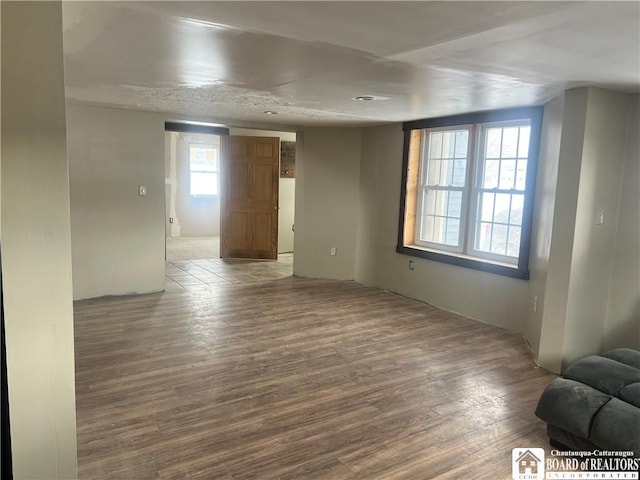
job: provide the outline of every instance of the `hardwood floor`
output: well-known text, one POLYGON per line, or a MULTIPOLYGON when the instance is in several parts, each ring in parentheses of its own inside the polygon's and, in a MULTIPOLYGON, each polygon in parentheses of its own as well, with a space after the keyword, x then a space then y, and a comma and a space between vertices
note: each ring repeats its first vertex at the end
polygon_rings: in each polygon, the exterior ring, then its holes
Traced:
POLYGON ((536 367, 521 337, 393 294, 351 282, 292 278, 285 265, 272 262, 227 262, 211 260, 170 265, 167 273, 183 277, 184 286, 171 279, 166 293, 76 302, 75 308, 78 463, 80 479, 103 479, 510 479, 512 447, 547 447, 544 424, 532 414, 540 392, 554 376, 536 367), (208 279, 192 283, 175 269, 208 279))

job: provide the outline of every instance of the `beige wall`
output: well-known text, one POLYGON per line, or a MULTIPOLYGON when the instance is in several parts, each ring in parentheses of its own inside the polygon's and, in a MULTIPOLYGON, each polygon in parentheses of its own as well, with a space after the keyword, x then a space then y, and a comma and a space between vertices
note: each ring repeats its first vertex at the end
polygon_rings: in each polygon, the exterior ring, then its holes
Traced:
POLYGON ((167 188, 166 193, 166 233, 168 237, 213 237, 219 235, 220 223, 220 207, 219 196, 207 197, 194 197, 190 195, 190 173, 189 144, 199 144, 220 145, 220 137, 216 135, 209 135, 174 132, 165 132, 165 184, 167 188), (169 223, 169 217, 173 217, 173 223, 169 223))
POLYGON ((61 10, 61 3, 1 2, 2 78, 1 219, 3 284, 10 415, 14 479, 67 479, 76 477, 76 447, 74 357, 68 167, 65 138, 65 110, 61 10))
POLYGON ((527 307, 528 282, 396 253, 401 183, 403 133, 400 125, 364 129, 360 180, 360 211, 358 245, 357 280, 399 293, 472 318, 503 327, 516 332, 522 332, 524 328, 524 313, 527 307), (414 270, 409 270, 409 260, 414 261, 414 270))
POLYGON ((545 301, 545 294, 553 229, 555 199, 557 190, 560 144, 563 121, 564 103, 564 96, 560 96, 545 105, 542 125, 533 217, 530 257, 530 272, 528 306, 528 313, 525 324, 525 336, 536 358, 540 347, 540 338, 545 301))
POLYGON ((564 341, 564 366, 586 355, 602 352, 605 322, 612 278, 619 203, 628 116, 628 97, 624 94, 593 88, 588 90, 587 115, 580 173, 580 182, 577 200, 577 210, 564 341), (599 208, 604 208, 605 220, 603 225, 597 225, 597 213, 599 208))
POLYGON ((355 279, 356 240, 357 236, 361 145, 362 141, 362 130, 353 128, 310 128, 297 135, 296 157, 295 250, 294 274, 307 277, 346 279, 355 279), (337 248, 337 256, 330 256, 331 247, 337 248))
POLYGON ((154 292, 164 290, 165 227, 163 219, 165 215, 164 158, 164 118, 162 114, 69 104, 67 112, 68 147, 70 180, 74 299, 80 299, 100 296, 154 292), (146 185, 147 196, 138 196, 138 185, 146 185))
POLYGON ((627 133, 626 149, 620 190, 618 228, 615 243, 615 253, 613 267, 613 278, 605 328, 604 350, 619 347, 628 347, 640 349, 640 210, 640 95, 634 95, 629 100, 630 115, 627 133))
POLYGON ((629 314, 637 322, 638 279, 637 254, 638 239, 632 216, 637 214, 637 180, 626 180, 625 165, 633 171, 637 158, 633 156, 638 134, 629 123, 629 106, 633 96, 595 88, 582 88, 567 91, 565 95, 552 233, 550 244, 538 354, 539 364, 557 373, 578 358, 628 344, 638 345, 638 337, 622 341, 615 332, 634 333, 634 326, 629 324, 629 314), (604 209, 604 224, 597 225, 599 209, 604 209), (619 217, 631 220, 625 225, 620 224, 619 217), (616 308, 626 304, 626 314, 616 308), (617 299, 612 309, 612 294, 617 299), (621 282, 628 286, 620 289, 621 282))

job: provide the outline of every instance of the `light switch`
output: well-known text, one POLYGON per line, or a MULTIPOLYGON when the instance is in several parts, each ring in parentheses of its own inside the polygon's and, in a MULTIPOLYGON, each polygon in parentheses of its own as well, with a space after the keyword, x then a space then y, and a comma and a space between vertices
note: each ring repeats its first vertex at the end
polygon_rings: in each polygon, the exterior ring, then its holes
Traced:
POLYGON ((147 192, 147 189, 145 185, 138 185, 138 195, 141 196, 146 196, 147 192))
POLYGON ((604 223, 604 208, 599 208, 597 214, 597 225, 603 225, 604 223))

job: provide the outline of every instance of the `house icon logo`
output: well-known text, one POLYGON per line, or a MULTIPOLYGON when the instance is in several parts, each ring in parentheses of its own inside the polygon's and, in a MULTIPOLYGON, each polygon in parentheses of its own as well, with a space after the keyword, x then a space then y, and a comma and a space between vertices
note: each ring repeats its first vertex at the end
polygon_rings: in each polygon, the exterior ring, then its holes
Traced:
POLYGON ((543 448, 514 448, 512 451, 512 476, 513 480, 544 480, 544 461, 545 453, 543 448))

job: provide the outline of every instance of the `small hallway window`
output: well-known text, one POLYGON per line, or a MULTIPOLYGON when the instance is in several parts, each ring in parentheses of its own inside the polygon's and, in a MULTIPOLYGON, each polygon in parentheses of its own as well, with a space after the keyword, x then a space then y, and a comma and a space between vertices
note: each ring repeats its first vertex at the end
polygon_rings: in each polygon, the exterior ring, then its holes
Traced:
POLYGON ((219 147, 214 145, 190 144, 189 149, 190 185, 190 196, 214 196, 218 195, 219 189, 219 147))

